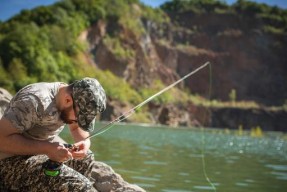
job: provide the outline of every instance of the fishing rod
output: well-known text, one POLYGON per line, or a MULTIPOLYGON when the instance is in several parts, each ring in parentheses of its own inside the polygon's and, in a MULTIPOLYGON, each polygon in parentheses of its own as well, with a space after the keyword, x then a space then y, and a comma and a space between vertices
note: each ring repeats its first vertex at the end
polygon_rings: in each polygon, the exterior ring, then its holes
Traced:
MULTIPOLYGON (((107 131, 115 125, 115 123, 118 123, 126 119, 133 114, 140 108, 147 103, 151 101, 151 100, 165 92, 178 84, 189 77, 193 75, 211 63, 208 61, 199 67, 189 73, 175 82, 171 84, 155 94, 151 96, 142 102, 123 114, 99 129, 89 136, 83 139, 82 141, 92 138, 103 133, 107 131)), ((60 168, 62 164, 62 163, 49 160, 43 164, 43 166, 45 175, 50 176, 56 176, 60 174, 60 168)), ((65 147, 73 150, 77 150, 77 146, 76 148, 73 144, 64 144, 65 147)))
POLYGON ((115 123, 118 123, 126 119, 133 114, 140 108, 144 105, 152 100, 156 97, 160 95, 178 84, 189 77, 196 73, 211 63, 208 61, 202 65, 186 75, 180 79, 173 83, 168 86, 157 93, 151 96, 145 100, 141 103, 131 109, 120 116, 114 120, 110 122, 106 125, 100 128, 100 129, 84 139, 82 140, 84 141, 91 138, 101 134, 105 132, 111 128, 115 123))

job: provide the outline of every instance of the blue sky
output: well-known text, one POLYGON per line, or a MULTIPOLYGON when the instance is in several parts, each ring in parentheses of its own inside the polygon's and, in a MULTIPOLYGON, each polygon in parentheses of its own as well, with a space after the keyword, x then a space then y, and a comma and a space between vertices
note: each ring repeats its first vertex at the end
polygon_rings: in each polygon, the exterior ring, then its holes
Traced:
MULTIPOLYGON (((58 0, 0 0, 0 20, 4 21, 8 19, 14 15, 18 13, 23 9, 31 9, 37 6, 53 4, 53 3, 58 0)), ((287 9, 287 0, 252 0, 254 1, 264 3, 271 5, 277 5, 277 6, 282 8, 287 9)), ((149 5, 153 7, 156 7, 169 0, 141 0, 144 4, 149 5)), ((237 1, 236 0, 226 0, 225 3, 226 1, 229 5, 237 1)))
MULTIPOLYGON (((282 8, 287 9, 287 0, 251 0, 254 2, 265 3, 269 5, 277 5, 277 6, 282 8)), ((155 7, 160 5, 167 1, 170 1, 168 0, 141 0, 141 2, 146 3, 144 4, 149 5, 155 7)), ((228 4, 232 4, 237 1, 235 0, 226 0, 224 1, 228 3, 228 4)))

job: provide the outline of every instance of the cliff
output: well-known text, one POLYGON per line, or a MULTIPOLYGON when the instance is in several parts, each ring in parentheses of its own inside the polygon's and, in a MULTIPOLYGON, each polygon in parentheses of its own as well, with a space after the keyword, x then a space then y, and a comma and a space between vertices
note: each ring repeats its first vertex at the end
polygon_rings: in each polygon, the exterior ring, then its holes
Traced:
POLYGON ((82 0, 71 0, 58 3, 48 8, 39 8, 31 12, 24 12, 10 21, 0 26, 0 65, 0 73, 5 70, 6 76, 2 75, 2 79, 8 79, 9 75, 15 78, 13 82, 0 81, 0 86, 19 88, 25 84, 36 80, 41 81, 55 80, 68 81, 83 76, 94 76, 104 83, 109 98, 107 111, 101 116, 102 120, 112 120, 145 99, 178 79, 207 61, 211 61, 211 70, 207 68, 187 79, 179 86, 153 101, 143 108, 136 118, 127 119, 130 121, 165 124, 173 126, 204 126, 237 129, 240 125, 246 130, 258 125, 265 130, 287 131, 285 125, 287 89, 287 59, 285 55, 287 51, 287 11, 279 8, 240 0, 230 6, 220 1, 173 1, 165 3, 160 9, 153 9, 140 4, 138 0, 100 1, 91 1, 88 7, 82 0), (24 23, 22 27, 14 27, 20 22, 24 23), (21 47, 29 47, 21 51, 21 47), (125 84, 124 88, 118 84, 125 84), (34 39, 39 36, 43 39, 34 39), (19 46, 13 46, 19 42, 19 46))
MULTIPOLYGON (((272 34, 263 29, 267 23, 261 18, 236 14, 228 12, 224 13, 205 12, 198 14, 189 10, 181 12, 164 9, 170 22, 157 23, 145 18, 136 17, 137 24, 144 30, 139 35, 125 25, 113 20, 100 21, 89 29, 82 40, 87 41, 94 59, 94 63, 101 69, 111 71, 128 82, 137 90, 141 87, 151 87, 155 80, 160 79, 166 86, 193 70, 206 61, 210 61, 212 66, 212 78, 209 82, 209 71, 205 70, 186 80, 181 86, 189 89, 191 93, 222 101, 229 101, 233 91, 236 101, 254 101, 261 106, 254 109, 250 107, 240 108, 229 107, 223 108, 219 107, 205 107, 205 119, 201 117, 192 108, 203 108, 199 106, 184 104, 176 105, 172 104, 156 105, 149 105, 149 110, 153 117, 152 122, 176 126, 197 126, 202 124, 212 127, 224 127, 236 129, 241 125, 246 129, 259 126, 264 130, 286 131, 286 111, 282 109, 274 111, 266 106, 282 106, 286 100, 287 92, 286 80, 287 74, 286 66, 287 60, 283 53, 287 51, 286 42, 286 33, 280 34, 272 34), (121 57, 113 52, 117 47, 106 40, 106 36, 110 36, 109 31, 116 32, 121 48, 125 50, 132 50, 132 57, 121 57), (211 95, 207 95, 210 82, 212 88, 211 95)), ((139 5, 132 5, 131 9, 138 13, 143 11, 139 5)))

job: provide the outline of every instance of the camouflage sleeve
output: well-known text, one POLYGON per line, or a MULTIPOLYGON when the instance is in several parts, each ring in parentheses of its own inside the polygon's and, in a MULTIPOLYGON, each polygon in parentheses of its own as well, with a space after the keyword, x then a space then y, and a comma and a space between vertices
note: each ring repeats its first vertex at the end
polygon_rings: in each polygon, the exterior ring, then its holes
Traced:
POLYGON ((37 107, 38 105, 36 101, 33 97, 26 97, 28 98, 23 98, 16 100, 12 100, 9 106, 5 111, 3 117, 4 117, 9 120, 15 128, 16 128, 21 132, 22 132, 31 128, 35 124, 37 117, 37 107))

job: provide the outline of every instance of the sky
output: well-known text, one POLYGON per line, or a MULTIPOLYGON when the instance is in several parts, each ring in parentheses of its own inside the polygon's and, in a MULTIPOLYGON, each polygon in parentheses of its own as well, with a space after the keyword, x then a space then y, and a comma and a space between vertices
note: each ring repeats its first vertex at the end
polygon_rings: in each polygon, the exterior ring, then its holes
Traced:
MULTIPOLYGON (((12 17, 14 15, 18 13, 23 9, 31 9, 37 6, 44 5, 48 5, 52 4, 58 0, 0 0, 0 19, 1 21, 5 21, 12 17)), ((272 6, 275 5, 282 8, 287 9, 287 0, 252 0, 261 3, 265 3, 272 6)), ((152 6, 153 7, 157 7, 169 0, 139 0, 146 5, 152 6)), ((224 0, 229 4, 233 4, 237 0, 224 0)))

